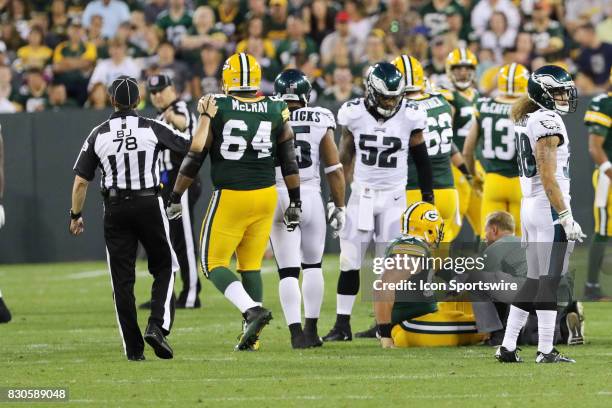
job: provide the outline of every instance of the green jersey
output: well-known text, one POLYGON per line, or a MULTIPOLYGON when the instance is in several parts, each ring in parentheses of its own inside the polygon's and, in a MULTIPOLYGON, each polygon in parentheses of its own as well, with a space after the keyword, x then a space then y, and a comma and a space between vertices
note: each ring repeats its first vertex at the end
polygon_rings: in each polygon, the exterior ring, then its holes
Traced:
POLYGON ((514 130, 513 124, 510 118, 511 103, 498 101, 494 99, 486 97, 482 97, 477 100, 475 114, 479 127, 478 157, 486 173, 495 173, 507 177, 517 177, 518 175, 514 130))
POLYGON ((455 110, 453 121, 454 138, 454 142, 460 151, 462 151, 464 143, 474 119, 474 105, 478 97, 478 92, 470 88, 463 93, 457 90, 447 91, 443 91, 442 93, 454 108, 455 110))
MULTIPOLYGON (((426 94, 420 99, 412 99, 411 102, 416 104, 427 113, 427 119, 428 131, 423 135, 427 146, 433 173, 433 187, 437 189, 450 188, 454 187, 454 181, 451 169, 450 159, 451 155, 451 145, 453 140, 452 115, 452 110, 451 106, 444 96, 438 93, 426 94)), ((408 178, 406 190, 418 189, 418 175, 416 167, 412 159, 411 155, 408 155, 408 178)))
MULTIPOLYGON (((402 321, 414 318, 437 311, 437 303, 432 293, 427 293, 417 290, 406 290, 404 291, 396 290, 395 297, 395 301, 392 311, 392 323, 396 324, 402 321)), ((413 257, 420 257, 429 258, 431 254, 429 247, 425 242, 415 237, 409 235, 405 235, 391 242, 386 251, 386 257, 401 256, 405 255, 413 257)), ((419 281, 428 282, 432 282, 434 270, 424 269, 409 278, 411 282, 416 282, 417 287, 421 287, 419 281)))
POLYGON ((612 160, 612 92, 605 94, 601 94, 592 99, 590 104, 585 114, 584 121, 588 129, 588 133, 597 135, 605 138, 603 148, 609 160, 612 160))
POLYGON ((289 111, 286 103, 274 97, 242 98, 226 95, 215 95, 218 110, 211 123, 212 144, 210 148, 211 164, 211 177, 215 189, 251 190, 269 187, 275 184, 275 162, 277 139, 281 135, 284 123, 289 119, 289 111))
POLYGON ((177 20, 173 20, 168 11, 169 10, 163 10, 159 15, 155 24, 165 34, 166 40, 170 42, 176 46, 179 45, 180 38, 192 27, 192 13, 186 10, 183 15, 177 20))

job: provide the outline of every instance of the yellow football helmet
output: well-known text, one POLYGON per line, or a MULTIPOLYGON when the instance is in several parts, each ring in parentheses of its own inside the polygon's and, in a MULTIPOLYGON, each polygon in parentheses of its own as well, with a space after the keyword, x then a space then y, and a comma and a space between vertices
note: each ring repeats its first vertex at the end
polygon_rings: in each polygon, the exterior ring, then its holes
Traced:
POLYGON ((222 71, 223 92, 227 93, 233 91, 258 91, 260 87, 262 73, 260 65, 252 55, 245 53, 236 53, 229 57, 225 62, 222 71))
POLYGON ((434 205, 430 203, 420 201, 414 203, 408 207, 402 215, 401 220, 401 234, 414 236, 423 240, 433 247, 437 247, 444 237, 444 221, 434 205))
POLYGON ((456 48, 448 54, 446 61, 446 72, 448 77, 459 90, 465 90, 471 86, 475 77, 475 71, 478 64, 478 61, 475 55, 467 48, 456 48), (472 68, 468 77, 460 80, 456 78, 452 71, 454 67, 459 67, 463 66, 472 68))
POLYGON ((526 67, 518 63, 505 64, 499 71, 497 78, 497 87, 500 94, 507 96, 519 96, 524 95, 527 91, 527 86, 529 78, 529 72, 526 67))
POLYGON ((421 91, 425 89, 424 71, 420 62, 414 57, 403 54, 394 59, 392 62, 404 76, 406 84, 406 91, 409 92, 421 91))

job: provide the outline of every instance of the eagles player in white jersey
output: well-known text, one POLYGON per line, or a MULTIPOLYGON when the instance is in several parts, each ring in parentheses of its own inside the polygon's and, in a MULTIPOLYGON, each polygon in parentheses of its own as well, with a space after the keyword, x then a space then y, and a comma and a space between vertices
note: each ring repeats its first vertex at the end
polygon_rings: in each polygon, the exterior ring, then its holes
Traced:
POLYGON ((427 128, 426 113, 410 102, 404 101, 405 81, 400 71, 393 65, 387 62, 379 62, 369 69, 365 82, 366 96, 346 102, 338 111, 338 122, 342 127, 342 136, 340 144, 340 158, 348 182, 352 182, 352 191, 347 207, 347 216, 345 228, 340 234, 340 274, 337 290, 337 317, 335 325, 322 340, 327 341, 352 341, 350 317, 359 287, 359 275, 366 249, 372 240, 376 242, 377 255, 382 256, 386 247, 400 232, 399 219, 406 207, 405 188, 407 181, 409 151, 416 165, 423 201, 433 202, 432 169, 423 135, 427 128))
POLYGON ((297 349, 322 346, 322 342, 316 329, 324 294, 324 280, 322 270, 322 258, 324 250, 326 233, 326 216, 321 196, 320 159, 324 162, 324 170, 330 188, 332 201, 328 203, 329 221, 335 235, 342 229, 345 221, 345 183, 343 170, 334 138, 335 123, 334 116, 328 109, 308 106, 312 86, 303 72, 295 69, 288 69, 279 74, 274 83, 276 96, 286 101, 291 113, 289 123, 294 132, 297 161, 299 169, 302 210, 300 227, 289 232, 284 222, 284 213, 289 204, 289 198, 280 167, 276 168, 276 186, 279 192, 277 209, 270 237, 280 276, 279 289, 280 301, 291 336, 291 346, 297 349), (303 330, 301 322, 301 302, 303 292, 305 322, 303 330), (303 272, 302 294, 299 285, 300 268, 303 272))
POLYGON ((559 353, 553 346, 556 317, 556 294, 560 279, 567 272, 569 256, 577 239, 580 243, 585 236, 579 224, 573 219, 570 204, 570 178, 569 173, 570 141, 561 115, 576 111, 577 91, 571 76, 559 66, 547 65, 535 71, 528 80, 528 93, 514 104, 512 110, 520 180, 523 197, 521 205, 522 239, 527 251, 528 272, 526 281, 517 294, 510 310, 503 342, 496 352, 496 358, 501 362, 521 362, 516 344, 519 333, 526 322, 530 311, 536 310, 538 321, 538 350, 536 356, 536 363, 576 362, 559 353))

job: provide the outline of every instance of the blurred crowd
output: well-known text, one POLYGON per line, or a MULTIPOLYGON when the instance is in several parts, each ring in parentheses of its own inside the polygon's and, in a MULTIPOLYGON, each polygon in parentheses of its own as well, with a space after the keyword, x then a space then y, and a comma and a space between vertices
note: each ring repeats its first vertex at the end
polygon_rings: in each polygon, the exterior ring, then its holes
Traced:
MULTIPOLYGON (((108 108, 107 86, 121 73, 141 79, 141 95, 146 95, 144 81, 149 74, 165 73, 171 77, 183 98, 193 101, 206 93, 221 92, 220 74, 225 58, 237 51, 245 51, 255 56, 262 66, 263 76, 262 92, 272 94, 274 77, 282 70, 289 67, 301 69, 311 80, 314 89, 312 100, 323 106, 335 106, 362 93, 362 78, 368 66, 381 60, 390 60, 401 53, 411 54, 422 62, 431 82, 444 82, 446 55, 457 46, 469 47, 478 56, 477 87, 486 95, 495 88, 498 68, 507 62, 519 62, 533 70, 546 63, 560 64, 575 75, 580 94, 589 95, 606 89, 612 61, 612 0, 299 0, 28 0, 0 0, 0 112, 53 110, 83 106, 90 109, 108 108)), ((150 105, 148 98, 142 98, 140 109, 150 105)))

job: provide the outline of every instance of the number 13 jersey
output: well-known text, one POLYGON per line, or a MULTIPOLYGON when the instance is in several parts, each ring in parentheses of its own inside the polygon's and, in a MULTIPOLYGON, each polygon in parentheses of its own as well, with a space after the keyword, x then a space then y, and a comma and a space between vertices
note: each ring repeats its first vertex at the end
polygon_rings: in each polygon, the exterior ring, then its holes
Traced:
POLYGON ((522 193, 524 197, 546 196, 536 164, 536 144, 539 139, 558 134, 560 141, 557 149, 556 178, 565 199, 570 200, 570 188, 569 165, 570 151, 569 140, 565 126, 560 115, 553 111, 541 109, 527 115, 519 122, 514 125, 518 167, 522 193))
POLYGON ((211 178, 215 189, 246 190, 252 190, 270 187, 275 184, 275 162, 277 139, 281 136, 285 122, 289 120, 289 111, 286 103, 280 99, 273 97, 242 98, 229 95, 214 95, 218 110, 211 123, 210 134, 213 138, 210 149, 211 163, 211 178))
POLYGON ((362 187, 387 190, 400 188, 404 189, 407 182, 407 170, 409 143, 412 132, 427 129, 427 122, 426 113, 411 102, 403 101, 399 110, 395 115, 385 121, 375 119, 367 110, 363 98, 359 98, 344 103, 338 113, 338 123, 353 134, 356 154, 355 160, 354 181, 362 187))

